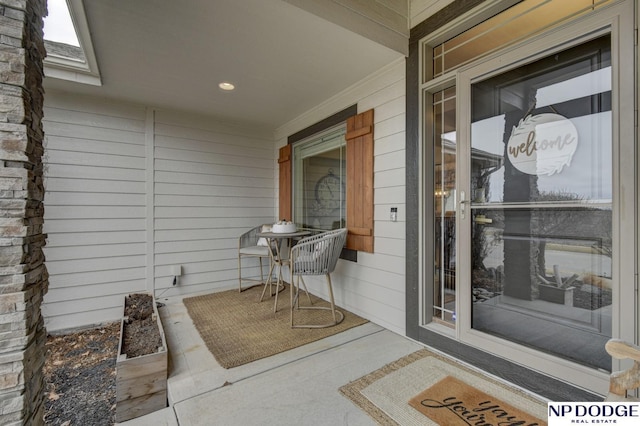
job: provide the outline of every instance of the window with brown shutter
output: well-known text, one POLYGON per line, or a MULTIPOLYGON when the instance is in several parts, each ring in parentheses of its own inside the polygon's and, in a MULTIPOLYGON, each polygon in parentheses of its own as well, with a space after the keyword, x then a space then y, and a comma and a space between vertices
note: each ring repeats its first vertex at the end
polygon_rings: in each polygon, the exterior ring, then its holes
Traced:
POLYGON ((373 252, 373 213, 374 209, 373 190, 373 178, 374 142, 373 136, 374 120, 374 111, 372 109, 365 112, 349 118, 347 124, 347 218, 348 235, 347 240, 347 248, 367 252, 373 252))
POLYGON ((279 215, 278 220, 284 219, 288 221, 292 220, 291 195, 292 184, 291 157, 291 145, 286 145, 279 149, 279 156, 278 160, 279 166, 279 215))
MULTIPOLYGON (((373 181, 374 141, 373 137, 374 121, 373 109, 347 118, 346 151, 347 166, 346 175, 346 218, 348 233, 346 248, 359 251, 373 252, 374 245, 373 220, 374 204, 373 195, 373 181)), ((288 144, 280 149, 279 156, 279 219, 292 220, 292 145, 288 144)))

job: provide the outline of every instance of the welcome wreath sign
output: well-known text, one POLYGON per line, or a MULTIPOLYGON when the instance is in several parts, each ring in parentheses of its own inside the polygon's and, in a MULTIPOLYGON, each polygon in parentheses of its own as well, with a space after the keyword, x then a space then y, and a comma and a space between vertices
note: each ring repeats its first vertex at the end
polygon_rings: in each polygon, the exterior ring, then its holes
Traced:
POLYGON ((546 113, 535 115, 529 115, 524 118, 513 129, 507 145, 507 154, 510 161, 516 169, 526 174, 542 176, 551 176, 562 171, 563 167, 569 167, 578 145, 578 133, 574 124, 567 118, 558 114, 546 113))

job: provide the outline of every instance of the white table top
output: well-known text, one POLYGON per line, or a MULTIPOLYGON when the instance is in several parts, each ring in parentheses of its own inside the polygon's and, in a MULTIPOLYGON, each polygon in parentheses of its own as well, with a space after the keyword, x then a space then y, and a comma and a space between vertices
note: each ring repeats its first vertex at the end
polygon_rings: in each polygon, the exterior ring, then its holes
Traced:
POLYGON ((287 233, 262 232, 258 232, 257 235, 258 237, 267 238, 279 239, 280 238, 289 238, 306 236, 311 234, 311 232, 309 231, 295 231, 297 232, 287 233))

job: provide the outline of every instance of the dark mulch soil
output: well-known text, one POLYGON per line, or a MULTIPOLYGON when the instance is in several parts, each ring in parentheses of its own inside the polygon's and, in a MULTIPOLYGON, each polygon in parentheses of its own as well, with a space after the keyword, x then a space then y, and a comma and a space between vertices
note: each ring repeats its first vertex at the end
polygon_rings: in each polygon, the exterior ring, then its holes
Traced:
POLYGON ((127 358, 131 358, 157 352, 158 348, 162 346, 162 339, 157 326, 157 320, 153 315, 153 298, 148 294, 131 294, 125 298, 125 310, 124 315, 127 319, 124 326, 123 353, 127 354, 127 358))
POLYGON ((66 426, 79 425, 113 425, 115 421, 116 386, 116 361, 120 323, 114 323, 104 327, 60 336, 48 336, 44 369, 45 381, 45 424, 66 426))
MULTIPOLYGON (((70 426, 77 425, 83 426, 88 425, 94 426, 111 425, 115 424, 116 394, 116 367, 120 330, 120 322, 98 328, 62 335, 48 336, 46 344, 46 355, 44 368, 45 382, 45 424, 50 425, 70 426)), ((156 352, 162 341, 153 314, 153 299, 147 294, 133 294, 125 298, 125 317, 129 317, 124 327, 123 352, 130 358, 156 352)))

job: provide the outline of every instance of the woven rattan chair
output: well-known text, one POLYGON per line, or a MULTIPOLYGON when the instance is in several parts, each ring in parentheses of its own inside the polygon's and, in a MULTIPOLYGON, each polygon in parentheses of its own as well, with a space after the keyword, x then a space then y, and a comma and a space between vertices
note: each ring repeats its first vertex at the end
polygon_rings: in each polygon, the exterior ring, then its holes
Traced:
POLYGON ((614 372, 610 374, 610 387, 609 392, 605 400, 608 401, 640 401, 638 398, 628 394, 636 391, 640 386, 640 347, 626 342, 619 339, 610 339, 605 346, 606 351, 614 358, 619 359, 629 359, 633 361, 632 367, 624 371, 614 372))
POLYGON ((292 275, 291 296, 291 328, 323 328, 338 325, 344 318, 343 313, 335 309, 334 299, 331 279, 330 275, 334 270, 347 236, 347 229, 329 231, 313 236, 301 239, 291 250, 291 271, 292 275), (327 283, 330 307, 313 306, 299 306, 300 282, 307 290, 302 276, 325 275, 327 283), (294 324, 294 310, 330 310, 332 314, 332 321, 318 324, 312 323, 294 324))
POLYGON ((271 255, 268 243, 264 238, 259 238, 257 234, 269 227, 270 231, 270 225, 260 225, 244 233, 239 237, 238 244, 238 264, 239 292, 240 292, 256 285, 264 283, 263 264, 263 259, 268 259, 270 267, 269 275, 270 277, 272 265, 269 260, 271 255), (260 272, 260 279, 243 277, 242 274, 243 265, 242 258, 256 258, 259 260, 260 272), (243 283, 253 283, 251 286, 243 288, 243 283))

